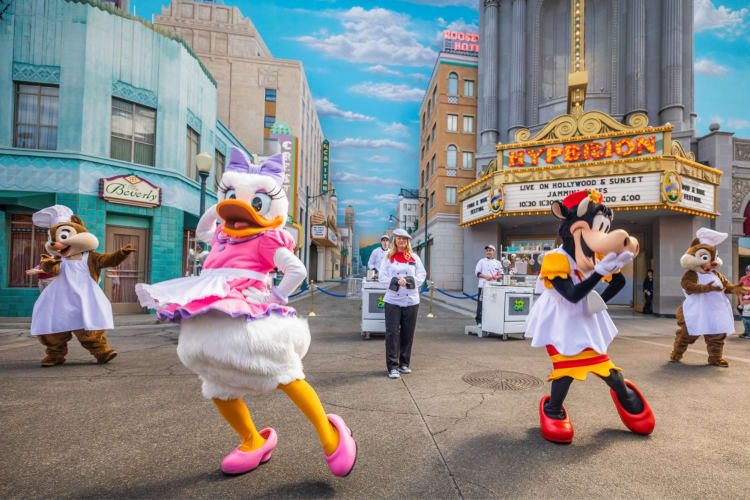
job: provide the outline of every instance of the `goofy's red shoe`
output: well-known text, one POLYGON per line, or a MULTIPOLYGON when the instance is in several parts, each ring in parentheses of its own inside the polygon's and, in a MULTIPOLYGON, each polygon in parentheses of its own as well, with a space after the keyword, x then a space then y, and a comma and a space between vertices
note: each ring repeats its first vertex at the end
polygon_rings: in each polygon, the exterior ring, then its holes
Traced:
POLYGON ((653 431, 655 424, 655 417, 646 400, 630 380, 624 379, 625 384, 636 393, 643 403, 643 410, 638 414, 630 413, 622 407, 614 391, 610 389, 611 396, 614 402, 622 422, 633 432, 638 434, 647 435, 653 431))
POLYGON ((541 433, 544 438, 550 441, 558 443, 568 443, 572 442, 574 434, 573 427, 568 415, 567 411, 563 405, 562 409, 564 413, 564 419, 560 420, 551 418, 546 415, 544 411, 544 405, 550 398, 549 394, 541 399, 539 408, 541 433))

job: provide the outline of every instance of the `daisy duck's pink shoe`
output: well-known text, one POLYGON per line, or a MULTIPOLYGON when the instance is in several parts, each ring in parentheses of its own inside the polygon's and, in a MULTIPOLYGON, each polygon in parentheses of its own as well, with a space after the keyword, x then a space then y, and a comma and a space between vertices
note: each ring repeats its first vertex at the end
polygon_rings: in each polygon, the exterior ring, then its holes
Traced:
POLYGON ((271 428, 265 428, 258 433, 267 441, 259 449, 249 452, 240 451, 239 447, 235 449, 224 458, 221 464, 221 469, 225 474, 234 475, 245 473, 254 470, 260 465, 270 460, 273 451, 277 444, 278 440, 275 430, 271 428))
POLYGON ((337 449, 329 456, 324 454, 328 465, 332 473, 336 476, 343 477, 348 475, 354 467, 357 453, 357 448, 350 429, 346 425, 340 416, 333 414, 327 414, 328 421, 336 428, 340 441, 337 449))

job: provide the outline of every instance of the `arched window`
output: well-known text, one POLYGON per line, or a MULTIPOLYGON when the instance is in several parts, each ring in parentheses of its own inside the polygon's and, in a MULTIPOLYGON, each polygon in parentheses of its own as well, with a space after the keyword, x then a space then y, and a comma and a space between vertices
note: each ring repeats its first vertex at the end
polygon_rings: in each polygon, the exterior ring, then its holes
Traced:
POLYGON ((447 160, 446 162, 447 168, 456 168, 457 162, 457 148, 453 145, 449 145, 447 149, 447 160))
POLYGON ((448 95, 458 95, 458 75, 453 72, 449 74, 448 81, 448 95))

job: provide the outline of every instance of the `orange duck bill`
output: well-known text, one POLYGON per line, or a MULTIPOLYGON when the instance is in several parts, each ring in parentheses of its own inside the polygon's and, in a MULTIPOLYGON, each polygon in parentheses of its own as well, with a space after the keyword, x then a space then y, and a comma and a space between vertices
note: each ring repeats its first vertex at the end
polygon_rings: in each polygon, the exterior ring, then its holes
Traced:
POLYGON ((245 237, 255 235, 269 229, 280 227, 283 221, 282 217, 277 217, 272 220, 268 220, 258 214, 256 210, 246 203, 235 199, 221 201, 216 208, 218 216, 224 221, 224 225, 223 232, 230 236, 239 237, 245 237))

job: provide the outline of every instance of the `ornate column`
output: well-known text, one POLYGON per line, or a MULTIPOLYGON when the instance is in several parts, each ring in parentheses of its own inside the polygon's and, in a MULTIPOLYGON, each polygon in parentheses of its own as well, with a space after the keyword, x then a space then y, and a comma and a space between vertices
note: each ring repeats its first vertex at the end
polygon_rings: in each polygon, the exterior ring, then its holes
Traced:
POLYGON ((662 84, 659 116, 662 123, 669 122, 673 124, 676 130, 682 129, 683 115, 682 74, 683 70, 682 62, 683 36, 682 30, 683 6, 682 0, 664 0, 662 4, 662 51, 661 78, 662 84))
POLYGON ((526 63, 526 0, 512 0, 512 19, 513 33, 511 39, 510 91, 510 117, 509 137, 511 141, 517 129, 526 128, 529 124, 525 123, 526 96, 525 89, 526 63))
POLYGON ((646 39, 645 26, 646 21, 645 0, 627 0, 627 32, 628 40, 626 61, 627 67, 626 78, 626 107, 625 112, 626 116, 638 112, 646 112, 645 69, 645 43, 646 39))
POLYGON ((483 0, 483 8, 482 17, 483 23, 480 41, 480 64, 479 68, 480 84, 479 94, 480 100, 478 108, 481 112, 479 152, 491 156, 495 154, 495 146, 498 141, 498 71, 499 17, 498 13, 499 7, 499 0, 483 0))

